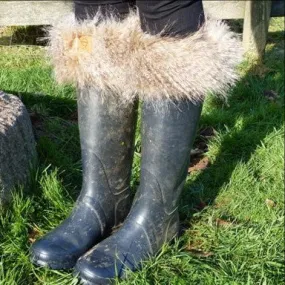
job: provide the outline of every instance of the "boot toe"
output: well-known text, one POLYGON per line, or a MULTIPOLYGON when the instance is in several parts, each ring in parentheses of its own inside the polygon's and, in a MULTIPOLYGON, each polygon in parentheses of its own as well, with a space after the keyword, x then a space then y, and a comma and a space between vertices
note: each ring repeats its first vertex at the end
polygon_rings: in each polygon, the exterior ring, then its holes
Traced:
POLYGON ((95 250, 92 254, 92 256, 84 256, 79 259, 76 264, 75 271, 79 276, 83 284, 105 284, 112 284, 112 280, 118 275, 117 271, 118 263, 115 267, 115 261, 113 257, 105 255, 104 253, 95 250))
POLYGON ((48 267, 52 269, 68 269, 73 267, 77 261, 77 257, 76 253, 72 251, 72 247, 69 245, 59 241, 56 243, 48 239, 41 239, 33 244, 30 250, 30 257, 32 262, 37 265, 40 266, 48 267))
POLYGON ((140 263, 146 255, 145 252, 146 248, 143 246, 142 233, 140 232, 139 238, 134 236, 132 240, 136 240, 133 242, 128 238, 126 238, 126 234, 130 232, 128 227, 125 229, 121 229, 115 234, 105 240, 94 247, 81 257, 78 260, 76 264, 75 270, 79 277, 83 282, 85 284, 112 284, 115 278, 126 278, 126 270, 134 271, 140 268, 141 264, 140 263))

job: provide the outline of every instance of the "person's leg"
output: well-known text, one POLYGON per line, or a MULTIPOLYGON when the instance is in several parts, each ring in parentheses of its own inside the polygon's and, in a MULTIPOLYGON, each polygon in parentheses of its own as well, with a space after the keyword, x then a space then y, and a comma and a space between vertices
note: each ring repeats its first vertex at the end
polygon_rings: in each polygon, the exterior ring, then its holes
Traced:
MULTIPOLYGON (((87 284, 108 284, 108 278, 122 277, 126 268, 137 270, 140 262, 157 252, 165 242, 169 241, 178 234, 179 220, 177 205, 185 180, 189 163, 190 153, 201 111, 201 103, 194 104, 185 98, 179 101, 162 99, 143 103, 142 112, 142 147, 141 180, 132 208, 122 228, 110 237, 100 243, 78 260, 76 268, 83 280, 91 282, 87 284)), ((192 5, 184 3, 187 1, 137 1, 144 31, 154 34, 160 33, 169 22, 169 18, 172 22, 171 30, 167 30, 167 35, 183 36, 197 30, 203 22, 204 17, 201 2, 193 1, 192 5)))
POLYGON ((122 19, 126 17, 128 14, 130 9, 134 4, 135 0, 74 0, 74 5, 75 13, 77 20, 84 20, 89 17, 94 17, 100 8, 100 12, 105 16, 109 16, 112 15, 122 19))
POLYGON ((179 0, 146 1, 141 0, 137 0, 137 5, 140 17, 141 22, 141 26, 144 31, 153 35, 163 32, 162 35, 173 36, 184 36, 188 34, 196 31, 203 25, 204 21, 204 13, 202 4, 202 0, 191 0, 187 1, 179 0))
MULTIPOLYGON (((94 86, 86 86, 78 89, 78 112, 83 174, 83 183, 80 195, 70 216, 58 227, 31 246, 31 261, 40 266, 48 266, 54 269, 65 269, 73 267, 80 256, 111 232, 112 228, 121 223, 129 212, 130 204, 130 191, 129 186, 133 152, 133 143, 136 120, 136 104, 122 104, 116 94, 108 94, 98 89, 94 86)), ((109 3, 113 2, 114 6, 109 5, 109 9, 116 9, 120 13, 126 11, 128 4, 118 6, 114 3, 123 1, 108 1, 109 3)), ((95 8, 95 4, 100 1, 93 1, 93 13, 100 8, 98 4, 95 8)), ((82 21, 87 14, 82 18, 82 14, 76 12, 76 16, 80 15, 82 21)), ((77 5, 75 11, 79 11, 77 5)))

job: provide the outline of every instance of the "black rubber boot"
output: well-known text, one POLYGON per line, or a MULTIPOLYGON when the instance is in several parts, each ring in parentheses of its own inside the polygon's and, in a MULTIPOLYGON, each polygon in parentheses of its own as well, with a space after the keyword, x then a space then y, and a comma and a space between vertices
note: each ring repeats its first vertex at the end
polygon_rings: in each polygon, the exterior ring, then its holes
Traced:
POLYGON ((133 152, 133 143, 136 120, 136 105, 122 106, 114 96, 102 98, 99 91, 87 88, 80 91, 78 105, 80 137, 82 152, 83 176, 83 186, 80 195, 70 216, 58 227, 38 241, 31 248, 31 259, 33 263, 42 266, 47 266, 53 269, 67 269, 73 267, 80 256, 111 232, 112 227, 119 225, 125 218, 130 208, 130 192, 129 185, 133 152))
POLYGON ((179 197, 185 181, 189 164, 190 152, 201 110, 201 105, 195 105, 186 100, 178 103, 161 102, 157 103, 144 103, 142 115, 142 147, 141 180, 131 211, 122 227, 114 234, 97 245, 78 260, 75 268, 84 284, 110 284, 113 277, 124 277, 124 272, 127 267, 133 271, 139 268, 140 262, 157 253, 164 242, 168 242, 177 235, 179 226, 179 219, 177 206, 179 197))

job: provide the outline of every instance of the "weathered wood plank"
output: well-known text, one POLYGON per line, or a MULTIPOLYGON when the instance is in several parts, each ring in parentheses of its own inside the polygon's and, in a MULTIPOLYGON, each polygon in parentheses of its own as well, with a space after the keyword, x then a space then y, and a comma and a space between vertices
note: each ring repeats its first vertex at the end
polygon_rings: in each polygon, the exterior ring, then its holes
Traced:
MULTIPOLYGON (((54 1, 46 1, 42 0, 34 1, 25 1, 0 1, 0 26, 19 25, 48 25, 52 24, 59 18, 64 16, 72 10, 72 0, 54 1)), ((204 0, 203 3, 206 14, 211 15, 218 19, 243 19, 245 14, 245 7, 248 1, 210 1, 204 0)), ((284 16, 284 1, 274 0, 273 3, 272 16, 284 16)), ((257 2, 264 2, 262 1, 254 1, 257 2)))
POLYGON ((271 1, 259 1, 254 0, 250 1, 246 1, 244 21, 243 40, 244 50, 256 57, 261 59, 264 53, 266 43, 269 24, 271 9, 271 1))
MULTIPOLYGON (((271 1, 258 1, 254 0, 242 1, 227 0, 221 1, 212 1, 204 0, 203 3, 206 14, 211 15, 218 19, 244 19, 244 31, 243 38, 245 51, 249 51, 258 56, 262 56, 265 47, 271 8, 271 1)), ((72 11, 73 7, 73 0, 57 1, 47 1, 41 0, 39 1, 0 1, 0 26, 21 25, 51 25, 59 19, 72 11)), ((284 11, 284 3, 281 1, 274 0, 274 8, 272 11, 276 14, 285 13, 279 11, 282 7, 284 11)))
MULTIPOLYGON (((64 16, 72 10, 72 1, 0 1, 0 26, 19 25, 49 25, 54 23, 58 19, 64 16)), ((245 2, 243 1, 204 1, 204 7, 207 14, 212 15, 219 19, 243 19, 245 2)))
POLYGON ((214 17, 217 19, 242 19, 244 18, 245 8, 245 1, 206 1, 204 0, 203 3, 204 9, 206 14, 214 17))
POLYGON ((0 1, 0 26, 25 25, 51 25, 60 18, 72 11, 72 1, 0 1))

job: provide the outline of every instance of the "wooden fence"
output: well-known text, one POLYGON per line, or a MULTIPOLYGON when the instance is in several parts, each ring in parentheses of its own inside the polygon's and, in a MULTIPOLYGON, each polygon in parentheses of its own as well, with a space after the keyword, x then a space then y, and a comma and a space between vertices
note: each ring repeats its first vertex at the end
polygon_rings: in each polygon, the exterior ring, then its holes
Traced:
MULTIPOLYGON (((275 13, 279 15, 276 16, 284 15, 284 3, 281 1, 263 1, 259 0, 235 1, 224 1, 203 1, 204 9, 207 14, 219 19, 244 19, 243 42, 245 50, 258 57, 262 57, 265 48, 268 29, 270 16, 272 16, 271 12, 272 4, 274 4, 275 13), (280 8, 275 8, 278 4, 280 8), (281 13, 279 9, 283 9, 281 13)), ((67 14, 71 12, 73 8, 72 1, 15 1, 0 1, 0 26, 31 25, 51 25, 67 14)))

